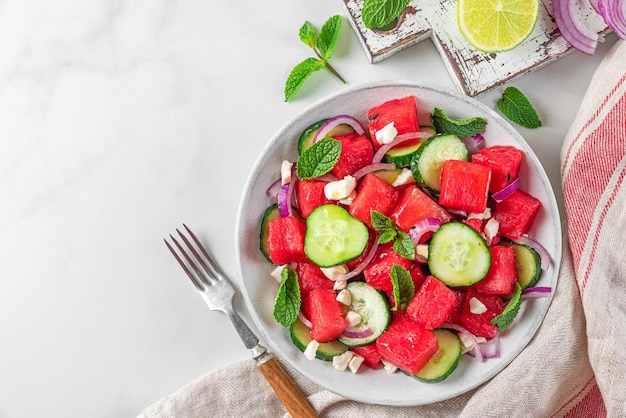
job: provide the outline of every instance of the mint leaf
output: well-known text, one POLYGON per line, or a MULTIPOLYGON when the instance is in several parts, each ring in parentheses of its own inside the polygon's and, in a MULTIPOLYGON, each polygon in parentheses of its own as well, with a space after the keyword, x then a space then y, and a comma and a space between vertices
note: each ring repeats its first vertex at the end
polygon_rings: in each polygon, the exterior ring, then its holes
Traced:
POLYGON ((431 124, 438 134, 452 134, 460 137, 473 136, 483 132, 487 123, 487 122, 484 118, 476 117, 465 119, 453 119, 447 116, 443 110, 435 106, 431 112, 431 124))
POLYGON ((401 310, 404 310, 415 295, 415 290, 413 281, 409 272, 403 267, 397 264, 394 264, 391 269, 390 274, 393 288, 394 306, 392 310, 396 311, 399 306, 401 310))
POLYGON ((373 29, 379 29, 384 27, 390 23, 401 14, 404 9, 408 6, 410 0, 365 0, 362 9, 362 19, 366 28, 373 29))
POLYGON ((334 53, 337 43, 342 24, 342 18, 338 14, 329 18, 321 28, 320 35, 317 41, 317 47, 323 59, 326 60, 330 59, 334 53))
POLYGON ((311 24, 307 20, 299 30, 299 36, 302 42, 311 48, 314 48, 315 44, 316 36, 316 31, 311 24))
POLYGON ((407 259, 411 260, 415 260, 415 249, 414 244, 412 240, 408 234, 402 231, 398 231, 396 238, 394 241, 393 246, 394 251, 399 255, 407 259))
POLYGON ((408 234, 400 229, 393 221, 392 219, 381 213, 375 210, 370 210, 372 225, 379 235, 378 242, 380 244, 384 244, 393 241, 392 245, 394 250, 398 255, 411 260, 415 260, 415 248, 412 240, 408 234))
POLYGON ((300 155, 296 163, 296 174, 300 180, 306 180, 318 177, 327 173, 334 167, 338 160, 341 153, 342 143, 335 139, 328 137, 313 144, 305 150, 300 155))
POLYGON ((299 284, 297 274, 294 269, 286 268, 281 272, 282 281, 278 290, 274 306, 273 315, 277 322, 286 327, 288 327, 292 325, 298 317, 301 304, 301 298, 299 284))
POLYGON ((521 304, 521 294, 522 290, 520 285, 517 283, 513 294, 509 302, 505 308, 502 313, 492 319, 490 323, 497 326, 499 332, 502 332, 512 324, 519 311, 521 304))
POLYGON ((525 128, 533 129, 542 126, 542 123, 537 113, 532 105, 525 95, 518 89, 513 87, 506 88, 502 97, 497 102, 497 106, 500 112, 511 121, 525 128))
POLYGON ((315 72, 324 68, 324 63, 314 58, 307 58, 293 68, 287 79, 284 90, 285 101, 290 100, 297 92, 308 77, 315 72))
POLYGON ((396 237, 397 233, 396 231, 392 229, 387 229, 389 230, 384 230, 380 235, 378 241, 379 244, 384 244, 393 241, 396 237))

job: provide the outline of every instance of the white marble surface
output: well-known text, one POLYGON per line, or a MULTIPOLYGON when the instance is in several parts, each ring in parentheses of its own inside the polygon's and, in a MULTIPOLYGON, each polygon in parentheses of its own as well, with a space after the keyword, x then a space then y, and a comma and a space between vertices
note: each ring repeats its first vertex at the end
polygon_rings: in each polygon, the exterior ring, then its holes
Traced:
MULTIPOLYGON (((298 38, 298 30, 306 19, 318 27, 332 14, 343 14, 342 1, 314 0, 271 1, 61 0, 55 2, 6 0, 0 4, 0 417, 135 417, 142 409, 201 375, 250 355, 222 314, 208 311, 164 246, 162 239, 185 221, 208 244, 228 274, 236 280, 234 233, 236 211, 248 170, 267 141, 282 124, 310 103, 344 86, 325 72, 316 73, 293 102, 283 102, 283 83, 292 66, 310 55, 298 38)), ((596 66, 616 38, 611 34, 592 58, 576 52, 512 84, 526 92, 541 114, 545 126, 534 131, 518 128, 542 160, 555 188, 559 186, 559 149, 596 66)), ((346 20, 333 63, 351 85, 385 79, 406 79, 455 86, 429 40, 377 64, 370 64, 346 20)), ((493 108, 501 90, 479 98, 493 108)))

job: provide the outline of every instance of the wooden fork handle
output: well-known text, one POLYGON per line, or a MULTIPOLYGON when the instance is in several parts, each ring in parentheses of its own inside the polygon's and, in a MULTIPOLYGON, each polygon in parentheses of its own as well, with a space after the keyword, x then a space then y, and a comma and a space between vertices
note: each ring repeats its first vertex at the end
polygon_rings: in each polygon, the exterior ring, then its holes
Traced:
POLYGON ((317 414, 305 397, 289 376, 285 371, 276 358, 268 354, 258 364, 259 369, 287 410, 293 418, 318 418, 317 414))

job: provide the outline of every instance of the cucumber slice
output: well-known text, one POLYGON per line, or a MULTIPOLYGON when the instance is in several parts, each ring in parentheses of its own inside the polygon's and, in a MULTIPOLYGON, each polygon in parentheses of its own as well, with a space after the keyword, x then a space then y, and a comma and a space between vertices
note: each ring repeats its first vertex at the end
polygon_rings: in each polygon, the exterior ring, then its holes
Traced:
POLYGON ((454 333, 446 329, 436 329, 432 331, 437 337, 439 348, 437 352, 415 376, 419 380, 431 383, 440 382, 446 379, 456 368, 459 362, 461 355, 461 341, 454 333))
POLYGON ((266 209, 261 223, 260 234, 260 249, 263 254, 268 261, 273 264, 273 263, 269 256, 268 244, 267 240, 268 234, 268 225, 271 220, 276 219, 280 217, 279 209, 277 204, 275 204, 266 209))
MULTIPOLYGON (((297 346, 300 351, 304 352, 307 346, 311 341, 310 331, 298 318, 292 325, 290 329, 290 333, 293 343, 297 346)), ((320 343, 315 356, 318 359, 326 361, 332 361, 333 357, 340 355, 346 352, 350 348, 336 340, 328 343, 320 343)))
POLYGON ((436 192, 440 192, 441 173, 443 162, 452 159, 465 161, 469 161, 469 154, 467 148, 460 138, 454 135, 437 135, 424 141, 411 160, 410 167, 416 180, 431 191, 436 192))
POLYGON ((453 221, 442 225, 433 235, 429 247, 428 264, 431 274, 448 286, 454 287, 471 285, 483 279, 489 270, 491 263, 491 256, 488 245, 479 233, 471 227, 459 221, 453 221))
POLYGON ((516 261, 515 261, 519 276, 518 281, 522 289, 525 289, 534 286, 538 281, 542 273, 541 264, 541 258, 539 254, 535 249, 523 244, 510 241, 503 241, 498 245, 510 245, 514 247, 516 261))
MULTIPOLYGON (((398 167, 408 167, 414 155, 421 145, 427 140, 425 138, 418 142, 419 143, 404 146, 402 144, 393 148, 386 153, 383 158, 383 162, 394 163, 398 167)), ((421 132, 428 132, 434 135, 435 131, 432 127, 428 126, 423 126, 419 128, 421 132)))
POLYGON ((350 347, 357 347, 367 345, 373 343, 387 328, 391 321, 391 311, 389 303, 386 296, 376 289, 363 282, 350 282, 347 287, 351 294, 352 301, 349 309, 357 313, 361 316, 361 323, 352 329, 357 332, 370 328, 372 334, 365 337, 358 338, 341 335, 338 340, 350 347))
POLYGON ((358 219, 354 217, 343 207, 332 204, 326 204, 316 208, 311 212, 306 220, 306 228, 304 250, 307 256, 312 262, 321 267, 329 267, 341 264, 358 257, 365 249, 369 240, 369 232, 367 226, 358 219))
POLYGON ((327 121, 327 119, 323 119, 312 124, 305 129, 300 136, 298 142, 298 151, 300 155, 303 151, 311 146, 314 137, 319 128, 327 121))

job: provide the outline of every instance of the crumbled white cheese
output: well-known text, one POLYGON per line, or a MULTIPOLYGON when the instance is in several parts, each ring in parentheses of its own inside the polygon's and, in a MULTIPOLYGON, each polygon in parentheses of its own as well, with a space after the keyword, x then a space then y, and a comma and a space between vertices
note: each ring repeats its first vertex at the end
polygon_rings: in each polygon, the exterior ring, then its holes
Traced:
POLYGON ((416 253, 416 256, 419 256, 425 258, 423 259, 428 259, 429 249, 429 245, 427 244, 418 244, 415 249, 416 253))
POLYGON ((394 125, 394 122, 391 122, 385 126, 381 129, 377 131, 375 135, 377 140, 379 144, 388 144, 392 142, 398 134, 398 132, 394 125))
POLYGON ((486 223, 483 230, 484 233, 486 238, 490 241, 496 236, 499 230, 499 222, 494 218, 490 218, 486 223))
POLYGON ((333 290, 341 290, 346 288, 347 286, 347 280, 336 280, 333 286, 333 290))
POLYGON ((280 265, 276 267, 270 274, 274 279, 280 283, 282 282, 282 272, 286 267, 286 265, 280 265))
POLYGON ((479 219, 483 220, 491 218, 491 210, 488 206, 483 213, 469 213, 467 217, 468 221, 470 219, 479 219))
POLYGON ((356 187, 356 178, 348 175, 342 179, 334 181, 328 182, 324 187, 324 193, 326 198, 332 200, 340 200, 348 198, 355 189, 356 187))
POLYGON ((281 184, 283 185, 287 184, 291 182, 292 167, 292 163, 286 160, 284 160, 281 165, 281 184))
POLYGON ((340 355, 336 356, 334 356, 332 362, 334 370, 335 369, 339 371, 345 371, 355 354, 354 353, 350 351, 346 351, 346 352, 340 355))
POLYGON ((395 187, 401 186, 413 181, 413 176, 411 170, 405 167, 404 167, 393 182, 392 181, 392 186, 395 187))
POLYGON ((360 367, 364 360, 364 358, 360 356, 355 354, 348 364, 348 368, 353 372, 351 373, 357 373, 360 367))
POLYGON ((343 265, 339 265, 325 268, 320 268, 323 274, 329 279, 333 281, 338 281, 341 276, 347 274, 348 270, 347 266, 342 264, 343 265))
MULTIPOLYGON (((462 346, 462 354, 464 354, 468 352, 473 350, 474 346, 474 342, 473 342, 472 338, 465 333, 462 332, 457 334, 461 342, 462 346)), ((486 338, 482 337, 476 336, 476 341, 479 343, 484 343, 487 341, 486 338)))
POLYGON ((351 194, 347 197, 343 199, 340 199, 339 202, 340 203, 347 206, 351 205, 354 200, 355 199, 357 194, 356 191, 353 190, 351 194))
POLYGON ((360 324, 362 320, 362 319, 361 315, 356 312, 352 311, 348 311, 346 315, 345 316, 346 323, 351 326, 356 326, 360 324))
POLYGON ((384 368, 387 372, 387 373, 391 374, 395 373, 398 369, 398 367, 392 363, 384 359, 380 360, 382 361, 384 368))
POLYGON ((347 306, 350 306, 352 301, 352 297, 351 292, 347 289, 343 289, 337 294, 336 299, 339 302, 347 306))
POLYGON ((474 297, 471 297, 469 301, 470 308, 470 312, 474 314, 481 314, 486 312, 487 308, 481 301, 474 297))
POLYGON ((319 342, 315 340, 311 340, 307 346, 304 352, 305 357, 310 360, 314 360, 316 355, 317 350, 319 347, 319 342))

